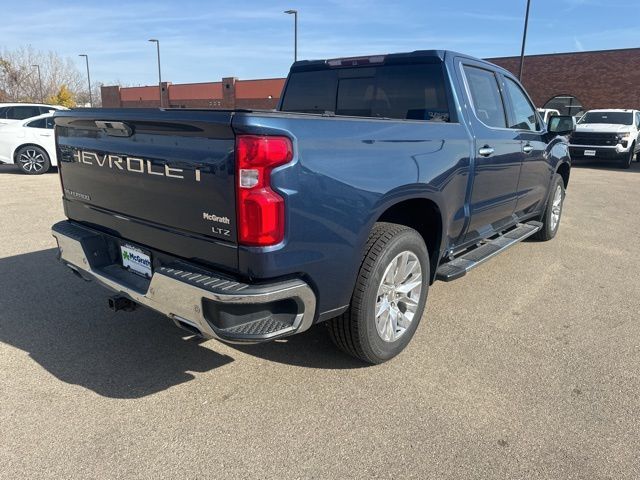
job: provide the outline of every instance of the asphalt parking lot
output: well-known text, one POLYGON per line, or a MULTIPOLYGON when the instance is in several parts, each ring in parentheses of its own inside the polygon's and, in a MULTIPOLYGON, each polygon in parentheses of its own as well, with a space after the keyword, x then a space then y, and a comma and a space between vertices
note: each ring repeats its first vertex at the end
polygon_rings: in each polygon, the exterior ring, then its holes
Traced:
POLYGON ((27 177, 12 167, 0 167, 0 305, 0 478, 205 478, 638 479, 640 468, 640 164, 634 163, 630 172, 591 164, 573 170, 559 236, 550 243, 524 242, 452 284, 436 283, 431 290, 427 310, 414 340, 401 356, 382 366, 366 367, 335 350, 321 325, 287 341, 248 347, 188 339, 164 317, 146 310, 113 314, 106 306, 107 291, 76 278, 57 262, 49 226, 62 217, 58 176, 27 177))

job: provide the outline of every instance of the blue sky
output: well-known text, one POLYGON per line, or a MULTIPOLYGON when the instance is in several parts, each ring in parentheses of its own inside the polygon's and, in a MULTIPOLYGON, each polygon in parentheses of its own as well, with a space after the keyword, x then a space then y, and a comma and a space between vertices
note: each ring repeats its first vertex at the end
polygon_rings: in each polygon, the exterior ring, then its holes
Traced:
MULTIPOLYGON (((119 81, 127 85, 155 84, 157 78, 155 46, 146 40, 157 37, 161 42, 163 79, 176 83, 209 81, 231 76, 247 79, 285 76, 293 58, 293 17, 281 12, 292 7, 299 11, 299 59, 326 58, 436 48, 448 48, 482 57, 519 55, 526 0, 422 0, 388 1, 369 0, 209 1, 200 0, 107 2, 23 0, 2 5, 3 18, 0 24, 0 49, 30 45, 39 50, 52 50, 76 60, 79 68, 85 68, 77 53, 89 53, 93 80, 108 83, 119 81)), ((616 48, 640 47, 640 0, 532 0, 527 53, 545 53, 616 48)))

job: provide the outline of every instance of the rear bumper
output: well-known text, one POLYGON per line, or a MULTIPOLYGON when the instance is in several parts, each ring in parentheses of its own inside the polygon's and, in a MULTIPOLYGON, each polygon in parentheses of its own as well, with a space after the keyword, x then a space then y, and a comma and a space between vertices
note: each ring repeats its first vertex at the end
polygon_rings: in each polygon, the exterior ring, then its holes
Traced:
POLYGON ((269 283, 248 284, 218 272, 211 271, 170 256, 159 254, 154 260, 154 270, 151 278, 147 279, 121 267, 119 249, 120 239, 69 221, 56 223, 52 228, 52 233, 58 243, 60 260, 77 274, 88 280, 94 280, 139 304, 144 305, 169 317, 178 325, 192 331, 197 330, 202 336, 232 342, 260 342, 291 335, 308 329, 313 324, 316 308, 316 297, 310 286, 300 279, 290 279, 269 283))

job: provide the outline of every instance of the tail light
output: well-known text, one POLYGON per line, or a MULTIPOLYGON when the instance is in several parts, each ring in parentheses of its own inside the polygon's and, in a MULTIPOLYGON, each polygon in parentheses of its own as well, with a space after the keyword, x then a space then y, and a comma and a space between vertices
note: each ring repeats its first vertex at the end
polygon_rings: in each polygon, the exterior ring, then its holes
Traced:
POLYGON ((237 197, 238 239, 241 244, 252 246, 265 246, 277 244, 284 239, 285 217, 284 199, 271 188, 271 172, 274 168, 290 161, 293 157, 292 141, 288 137, 270 136, 238 135, 236 141, 237 197))

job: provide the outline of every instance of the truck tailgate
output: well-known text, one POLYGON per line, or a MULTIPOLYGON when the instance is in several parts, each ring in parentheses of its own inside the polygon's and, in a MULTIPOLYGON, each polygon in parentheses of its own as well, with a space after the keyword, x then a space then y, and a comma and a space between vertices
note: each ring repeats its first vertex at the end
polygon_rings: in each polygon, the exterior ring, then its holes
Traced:
POLYGON ((237 267, 235 201, 234 136, 231 126, 232 111, 217 111, 138 109, 88 109, 61 112, 55 116, 57 145, 66 214, 71 219, 108 229, 129 240, 181 256, 188 252, 199 252, 194 259, 232 269, 237 267), (187 248, 185 243, 197 242, 200 246, 187 248))

